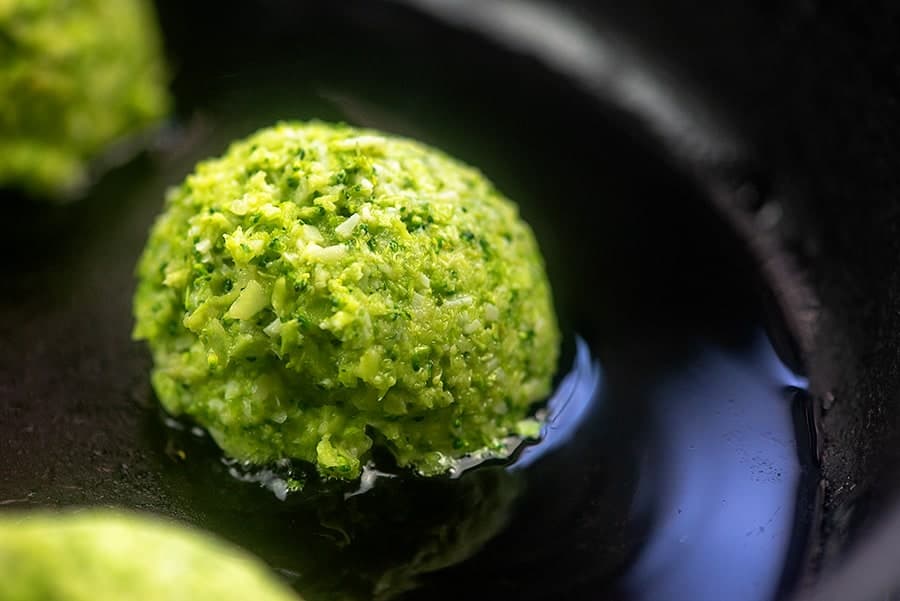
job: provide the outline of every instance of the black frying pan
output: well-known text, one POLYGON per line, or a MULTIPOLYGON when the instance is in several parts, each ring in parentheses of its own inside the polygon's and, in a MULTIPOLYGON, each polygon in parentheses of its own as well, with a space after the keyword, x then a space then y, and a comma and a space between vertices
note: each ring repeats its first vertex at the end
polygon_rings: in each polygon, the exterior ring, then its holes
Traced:
POLYGON ((297 3, 272 1, 248 4, 158 2, 175 78, 178 117, 141 156, 101 176, 87 197, 69 206, 45 206, 3 191, 10 217, 0 245, 5 283, 0 301, 0 503, 5 510, 110 504, 158 513, 214 531, 263 557, 309 599, 498 599, 773 599, 808 593, 821 580, 841 599, 867 599, 891 589, 891 571, 877 562, 900 538, 888 531, 868 557, 864 547, 892 505, 898 449, 896 263, 893 132, 900 120, 892 94, 896 81, 890 10, 837 13, 801 1, 766 8, 709 2, 690 10, 646 2, 569 5, 519 1, 297 3), (167 187, 180 181, 198 159, 221 153, 229 141, 282 118, 315 118, 353 122, 419 138, 482 168, 523 210, 545 252, 566 342, 561 374, 568 372, 580 336, 599 369, 591 394, 573 395, 566 411, 574 420, 563 443, 516 466, 486 465, 455 480, 386 479, 362 496, 324 485, 284 500, 223 460, 206 438, 160 415, 148 383, 149 357, 129 336, 133 266, 167 187))

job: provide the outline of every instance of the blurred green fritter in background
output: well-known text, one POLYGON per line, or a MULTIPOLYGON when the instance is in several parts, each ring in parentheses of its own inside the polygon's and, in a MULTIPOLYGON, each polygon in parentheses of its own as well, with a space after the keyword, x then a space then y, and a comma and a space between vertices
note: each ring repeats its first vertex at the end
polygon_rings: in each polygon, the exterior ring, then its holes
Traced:
POLYGON ((162 56, 161 41, 152 5, 142 0, 0 0, 0 187, 22 188, 36 196, 57 197, 68 195, 87 184, 90 163, 113 142, 146 128, 165 116, 170 107, 165 66, 162 56))
POLYGON ((7 514, 0 519, 0 598, 4 601, 205 601, 302 601, 284 585, 260 562, 236 548, 198 532, 158 519, 109 511, 90 510, 86 512, 62 514, 35 513, 24 515, 7 514))

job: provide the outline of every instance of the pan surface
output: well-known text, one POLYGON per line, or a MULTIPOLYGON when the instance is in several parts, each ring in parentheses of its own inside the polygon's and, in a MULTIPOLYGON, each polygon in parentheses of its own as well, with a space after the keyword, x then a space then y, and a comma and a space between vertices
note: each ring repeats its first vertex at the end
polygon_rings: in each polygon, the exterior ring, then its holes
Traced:
POLYGON ((542 62, 400 5, 354 5, 352 9, 276 2, 235 9, 211 22, 207 3, 161 2, 160 11, 173 63, 179 116, 146 152, 101 177, 87 197, 67 206, 45 206, 4 191, 3 206, 14 206, 12 225, 0 241, 6 283, 0 303, 0 501, 4 511, 67 506, 121 506, 163 514, 213 531, 261 556, 309 599, 497 599, 720 599, 767 600, 792 591, 806 553, 819 479, 808 422, 812 404, 798 354, 756 260, 733 226, 715 212, 708 191, 682 173, 637 122, 542 62), (381 479, 365 495, 315 486, 280 499, 279 478, 226 463, 201 431, 161 416, 148 382, 147 350, 130 340, 133 268, 167 188, 178 183, 199 159, 222 153, 228 142, 283 118, 340 120, 419 138, 478 166, 519 204, 544 249, 566 340, 560 380, 575 361, 575 381, 590 383, 568 396, 564 414, 574 420, 556 448, 526 450, 517 464, 483 466, 456 480, 381 479))

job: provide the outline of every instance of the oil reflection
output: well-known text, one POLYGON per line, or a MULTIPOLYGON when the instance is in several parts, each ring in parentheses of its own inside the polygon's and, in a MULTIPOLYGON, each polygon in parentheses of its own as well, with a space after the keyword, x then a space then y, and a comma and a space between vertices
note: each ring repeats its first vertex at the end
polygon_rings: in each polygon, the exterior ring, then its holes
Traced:
POLYGON ((808 383, 782 365, 765 336, 760 335, 748 352, 733 353, 714 347, 705 347, 688 368, 677 373, 650 392, 651 416, 635 509, 636 523, 649 524, 651 534, 624 583, 625 597, 638 600, 698 601, 728 599, 751 601, 772 599, 776 593, 793 531, 796 497, 802 474, 791 404, 797 393, 808 383))
POLYGON ((513 471, 524 469, 548 453, 559 448, 572 439, 590 409, 602 398, 601 394, 603 379, 599 363, 591 357, 589 347, 582 338, 576 337, 576 355, 572 369, 563 379, 547 403, 540 439, 537 443, 524 447, 516 461, 508 467, 513 471))

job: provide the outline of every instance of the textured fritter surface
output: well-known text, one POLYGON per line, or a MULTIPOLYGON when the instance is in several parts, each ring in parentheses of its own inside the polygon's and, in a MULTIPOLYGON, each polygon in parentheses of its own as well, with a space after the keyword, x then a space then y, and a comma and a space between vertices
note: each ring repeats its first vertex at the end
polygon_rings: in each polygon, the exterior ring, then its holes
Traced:
POLYGON ((86 183, 88 163, 114 141, 150 125, 166 114, 170 104, 159 36, 152 5, 145 0, 0 0, 0 186, 22 187, 37 195, 59 196, 86 183))
POLYGON ((457 457, 473 452, 500 452, 505 436, 535 430, 528 413, 548 392, 557 359, 559 337, 548 283, 534 235, 511 204, 477 171, 419 143, 370 131, 318 123, 286 123, 261 131, 233 145, 222 158, 201 163, 179 188, 172 189, 138 266, 139 284, 135 299, 136 338, 148 340, 156 362, 152 380, 159 399, 170 413, 190 416, 208 429, 228 455, 260 464, 287 457, 314 462, 326 476, 354 478, 373 440, 388 447, 400 464, 430 475, 446 471, 457 457))
POLYGON ((7 601, 205 601, 242 601, 249 599, 264 601, 300 601, 298 597, 278 582, 263 564, 234 548, 190 530, 152 519, 107 511, 93 511, 85 513, 61 514, 6 515, 0 518, 0 599, 7 601))

